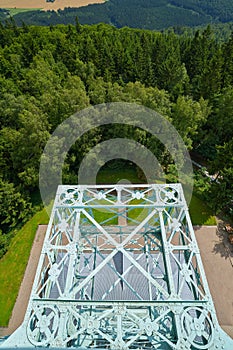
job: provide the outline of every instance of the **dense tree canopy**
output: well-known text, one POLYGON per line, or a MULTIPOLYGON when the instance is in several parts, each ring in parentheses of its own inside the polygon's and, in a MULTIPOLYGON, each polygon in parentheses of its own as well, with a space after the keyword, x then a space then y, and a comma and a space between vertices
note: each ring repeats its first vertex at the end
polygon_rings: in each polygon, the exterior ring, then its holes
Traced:
MULTIPOLYGON (((126 26, 137 28, 157 30, 162 30, 169 27, 194 26, 205 25, 208 23, 224 23, 233 21, 233 4, 231 0, 138 0, 109 0, 102 4, 93 4, 79 8, 72 8, 68 7, 63 10, 53 11, 35 11, 20 12, 14 15, 14 17, 18 24, 26 23, 27 24, 45 25, 68 24, 75 24, 75 17, 78 16, 81 24, 95 24, 102 22, 116 26, 118 28, 126 26)), ((7 10, 0 12, 0 20, 5 18, 8 12, 7 10)))
MULTIPOLYGON (((41 154, 50 135, 60 123, 77 111, 96 104, 119 101, 132 102, 154 109, 173 123, 185 142, 189 150, 194 150, 212 164, 213 172, 219 174, 218 179, 213 185, 212 198, 221 190, 222 200, 226 204, 219 209, 229 210, 232 202, 232 148, 233 126, 232 100, 233 94, 232 76, 233 66, 233 41, 232 36, 226 43, 217 41, 209 26, 203 32, 197 31, 193 37, 185 35, 177 36, 173 31, 164 33, 125 28, 119 29, 103 23, 91 26, 73 25, 62 25, 46 27, 27 26, 17 27, 13 22, 0 27, 0 159, 1 171, 0 180, 2 201, 1 218, 2 229, 0 246, 5 244, 5 234, 29 213, 31 204, 28 196, 38 188, 38 173, 41 154)), ((68 155, 64 169, 64 178, 67 182, 76 179, 80 162, 85 154, 98 143, 112 137, 130 137, 143 144, 156 154, 165 171, 172 165, 172 160, 158 142, 139 130, 131 130, 117 126, 93 130, 74 145, 68 155)))

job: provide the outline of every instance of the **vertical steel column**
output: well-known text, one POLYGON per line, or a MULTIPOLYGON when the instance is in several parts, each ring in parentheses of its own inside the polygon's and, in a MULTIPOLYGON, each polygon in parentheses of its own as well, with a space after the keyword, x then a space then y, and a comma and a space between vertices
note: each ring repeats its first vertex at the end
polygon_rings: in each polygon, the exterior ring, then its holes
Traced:
MULTIPOLYGON (((168 244, 166 231, 164 223, 163 214, 163 209, 159 209, 159 215, 161 231, 162 244, 163 248, 163 253, 165 257, 164 261, 168 279, 168 285, 170 296, 170 298, 174 300, 178 299, 178 297, 175 290, 173 275, 170 258, 170 252, 168 244)), ((178 340, 181 336, 181 329, 179 315, 175 313, 174 317, 175 319, 175 326, 177 333, 177 338, 178 340)))

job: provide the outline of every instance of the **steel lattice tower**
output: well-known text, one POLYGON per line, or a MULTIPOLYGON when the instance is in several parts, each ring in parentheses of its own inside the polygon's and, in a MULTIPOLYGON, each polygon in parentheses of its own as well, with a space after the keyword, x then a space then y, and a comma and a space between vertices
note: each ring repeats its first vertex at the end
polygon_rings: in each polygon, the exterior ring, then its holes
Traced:
POLYGON ((21 347, 39 347, 125 350, 130 349, 193 349, 233 349, 233 341, 220 328, 208 286, 199 251, 181 185, 177 184, 151 185, 59 186, 45 238, 32 291, 23 324, 1 345, 6 348, 21 347))

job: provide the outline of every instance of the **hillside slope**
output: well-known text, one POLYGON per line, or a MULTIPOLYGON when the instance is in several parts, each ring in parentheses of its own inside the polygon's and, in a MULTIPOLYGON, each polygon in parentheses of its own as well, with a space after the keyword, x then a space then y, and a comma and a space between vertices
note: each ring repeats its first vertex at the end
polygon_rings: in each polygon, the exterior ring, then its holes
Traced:
POLYGON ((129 27, 160 30, 168 27, 179 26, 191 26, 204 25, 207 23, 223 23, 233 21, 233 2, 229 0, 163 0, 110 0, 102 4, 96 4, 78 8, 67 8, 63 10, 43 12, 45 11, 36 11, 21 13, 14 16, 17 23, 22 23, 22 21, 28 24, 48 25, 61 23, 66 24, 74 22, 77 15, 81 24, 93 24, 103 22, 115 25, 117 27, 129 26, 129 27))

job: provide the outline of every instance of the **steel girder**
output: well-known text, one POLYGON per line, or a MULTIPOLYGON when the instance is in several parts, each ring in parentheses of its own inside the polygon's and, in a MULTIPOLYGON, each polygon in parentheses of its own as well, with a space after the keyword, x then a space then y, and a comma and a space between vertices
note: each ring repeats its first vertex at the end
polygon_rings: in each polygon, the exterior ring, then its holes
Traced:
POLYGON ((180 184, 149 185, 59 186, 45 238, 32 291, 23 324, 3 343, 2 347, 47 347, 58 348, 67 347, 83 349, 113 349, 117 350, 138 349, 233 349, 233 341, 220 328, 206 278, 184 195, 180 184))

